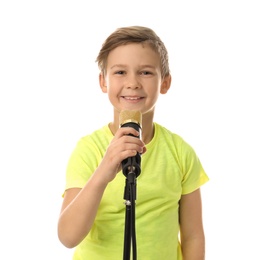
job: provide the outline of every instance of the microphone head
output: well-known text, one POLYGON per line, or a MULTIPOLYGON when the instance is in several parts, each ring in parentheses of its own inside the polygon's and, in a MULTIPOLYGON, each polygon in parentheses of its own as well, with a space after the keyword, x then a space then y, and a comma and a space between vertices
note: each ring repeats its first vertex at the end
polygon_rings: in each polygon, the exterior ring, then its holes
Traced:
POLYGON ((119 125, 121 126, 127 123, 134 123, 138 124, 142 129, 142 115, 140 111, 128 110, 123 110, 120 112, 119 121, 119 125))

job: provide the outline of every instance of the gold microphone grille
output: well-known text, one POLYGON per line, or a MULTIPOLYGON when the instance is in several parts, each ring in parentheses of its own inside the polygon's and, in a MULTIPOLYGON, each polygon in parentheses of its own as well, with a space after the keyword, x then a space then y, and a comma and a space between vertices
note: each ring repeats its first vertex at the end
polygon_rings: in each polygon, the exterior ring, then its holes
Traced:
POLYGON ((119 121, 119 125, 122 126, 124 124, 131 122, 137 123, 140 127, 141 129, 142 125, 142 115, 140 111, 128 110, 123 110, 120 112, 119 121))

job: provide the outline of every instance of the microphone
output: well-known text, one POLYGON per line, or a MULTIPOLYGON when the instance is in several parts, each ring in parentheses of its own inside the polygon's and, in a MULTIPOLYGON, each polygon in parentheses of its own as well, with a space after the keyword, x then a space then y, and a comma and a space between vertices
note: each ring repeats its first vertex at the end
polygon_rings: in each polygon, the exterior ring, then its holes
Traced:
MULTIPOLYGON (((131 127, 138 131, 140 133, 139 136, 135 136, 136 138, 140 138, 141 134, 142 120, 142 115, 140 111, 128 110, 122 110, 120 113, 119 119, 119 123, 120 127, 131 127)), ((137 152, 136 156, 125 158, 122 162, 122 171, 126 178, 129 173, 135 173, 136 177, 138 177, 141 172, 141 157, 139 153, 137 152)), ((129 134, 132 136, 134 135, 129 134)))

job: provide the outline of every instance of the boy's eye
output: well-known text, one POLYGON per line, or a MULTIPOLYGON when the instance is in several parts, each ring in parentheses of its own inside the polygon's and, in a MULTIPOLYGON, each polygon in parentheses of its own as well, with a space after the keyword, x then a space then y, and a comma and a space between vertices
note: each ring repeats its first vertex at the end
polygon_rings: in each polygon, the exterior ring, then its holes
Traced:
POLYGON ((115 74, 123 75, 125 72, 123 71, 116 71, 115 74))
POLYGON ((141 74, 146 75, 153 74, 151 72, 147 71, 142 71, 141 74))

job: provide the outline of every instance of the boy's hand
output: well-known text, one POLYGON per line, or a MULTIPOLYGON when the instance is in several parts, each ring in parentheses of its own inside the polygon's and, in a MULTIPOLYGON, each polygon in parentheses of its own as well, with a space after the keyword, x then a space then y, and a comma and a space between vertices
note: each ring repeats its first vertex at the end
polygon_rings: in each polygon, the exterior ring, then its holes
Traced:
POLYGON ((138 138, 139 134, 140 133, 131 127, 122 127, 124 128, 119 128, 114 137, 109 145, 103 158, 98 168, 102 168, 101 172, 103 172, 103 176, 108 183, 113 180, 118 172, 121 170, 121 162, 125 159, 129 157, 135 156, 138 151, 141 155, 146 152, 146 148, 144 142, 138 138))

